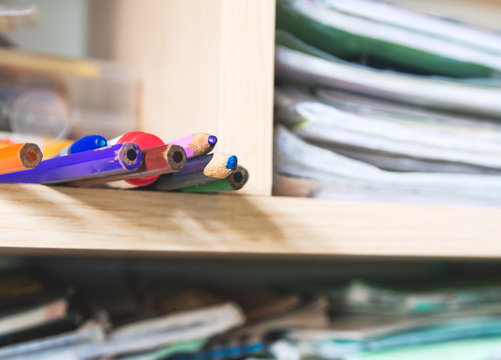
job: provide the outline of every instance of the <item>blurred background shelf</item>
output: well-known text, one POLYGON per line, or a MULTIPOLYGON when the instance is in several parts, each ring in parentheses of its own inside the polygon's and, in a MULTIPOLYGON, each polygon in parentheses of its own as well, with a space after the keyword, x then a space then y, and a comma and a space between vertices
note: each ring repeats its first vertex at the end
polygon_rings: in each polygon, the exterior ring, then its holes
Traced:
POLYGON ((2 185, 0 200, 2 207, 0 246, 2 253, 71 253, 132 252, 152 254, 177 253, 202 254, 266 254, 384 256, 399 257, 501 258, 501 209, 454 207, 377 203, 338 202, 296 198, 271 198, 273 123, 273 71, 275 15, 275 1, 215 0, 211 1, 183 0, 149 0, 148 6, 133 0, 112 0, 105 2, 92 0, 82 8, 75 8, 76 15, 80 15, 87 48, 80 55, 117 61, 130 67, 136 74, 140 85, 138 114, 140 129, 154 132, 165 138, 173 138, 201 130, 217 134, 221 139, 217 150, 237 153, 241 163, 249 169, 251 176, 242 196, 164 194, 20 185, 2 185))
POLYGON ((43 253, 48 254, 96 254, 111 255, 122 252, 130 254, 157 255, 162 254, 204 256, 273 255, 296 255, 394 257, 501 258, 501 209, 489 208, 473 208, 373 203, 342 202, 299 198, 238 195, 205 195, 88 189, 34 185, 1 185, 0 251, 5 254, 43 253))
MULTIPOLYGON (((279 192, 280 176, 287 178, 291 173, 278 173, 273 156, 274 130, 275 0, 70 0, 30 0, 40 8, 40 28, 19 30, 13 38, 22 48, 115 62, 126 67, 137 81, 137 109, 133 112, 139 128, 169 140, 202 130, 219 136, 217 151, 235 154, 251 174, 247 186, 237 193, 193 194, 18 184, 0 184, 0 273, 46 275, 51 285, 67 284, 72 318, 75 307, 82 320, 106 321, 106 331, 120 328, 120 324, 142 323, 153 315, 202 306, 220 293, 233 302, 232 291, 252 310, 253 303, 265 311, 264 323, 279 323, 261 334, 258 322, 248 316, 252 336, 242 336, 242 332, 229 332, 221 338, 210 336, 207 349, 222 354, 220 344, 231 346, 259 338, 266 342, 282 328, 309 326, 321 314, 320 332, 332 320, 356 324, 356 300, 367 301, 368 314, 379 315, 382 328, 391 329, 393 319, 411 321, 401 334, 412 342, 411 352, 416 352, 416 335, 422 330, 433 329, 424 338, 433 337, 439 327, 449 329, 447 319, 466 319, 460 300, 480 327, 485 323, 488 332, 495 328, 501 340, 501 284, 497 276, 501 267, 501 207, 492 207, 327 200, 298 197, 271 196, 275 194, 314 195, 317 187, 296 179, 289 185, 294 192, 279 192), (290 298, 298 302, 279 315, 268 312, 290 298), (317 312, 300 314, 312 301, 325 303, 317 312), (426 316, 433 320, 426 328, 422 322, 426 316), (290 314, 293 325, 285 325, 290 314), (390 304, 381 312, 381 303, 390 304)), ((445 0, 441 2, 396 0, 419 9, 454 10, 463 20, 478 19, 492 26, 498 23, 494 8, 500 9, 501 0, 445 0), (460 3, 472 3, 460 12, 460 3)), ((157 337, 146 332, 125 345, 140 345, 157 337)), ((467 360, 480 359, 468 356, 466 340, 457 348, 467 360)), ((360 339, 373 331, 369 325, 358 333, 348 330, 360 339)), ((183 328, 161 331, 169 338, 183 328)), ((295 343, 278 358, 290 357, 295 343)), ((376 342, 385 340, 375 327, 376 342)), ((252 358, 271 358, 270 351, 252 358)), ((65 344, 63 357, 73 355, 65 344)), ((471 336, 473 328, 466 326, 465 337, 471 336)), ((351 345, 343 335, 339 344, 351 345)), ((108 342, 96 338, 97 347, 108 342)), ((336 321, 328 325, 336 332, 336 321)), ((492 192, 482 191, 489 198, 492 192)))

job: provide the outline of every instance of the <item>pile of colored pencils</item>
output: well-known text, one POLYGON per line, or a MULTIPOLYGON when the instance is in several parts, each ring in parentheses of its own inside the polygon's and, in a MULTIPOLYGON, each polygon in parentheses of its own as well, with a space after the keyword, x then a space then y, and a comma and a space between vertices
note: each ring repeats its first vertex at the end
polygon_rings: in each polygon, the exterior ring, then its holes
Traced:
POLYGON ((211 153, 217 142, 216 136, 205 133, 198 133, 167 142, 152 134, 139 131, 135 131, 110 140, 98 135, 89 135, 73 142, 63 141, 64 146, 59 147, 55 153, 53 141, 45 154, 48 159, 42 160, 46 140, 33 142, 15 142, 6 134, 0 135, 0 183, 66 184, 72 186, 99 186, 115 188, 140 188, 163 191, 200 192, 214 192, 238 190, 244 186, 248 179, 248 171, 238 164, 237 156, 218 153, 211 153))

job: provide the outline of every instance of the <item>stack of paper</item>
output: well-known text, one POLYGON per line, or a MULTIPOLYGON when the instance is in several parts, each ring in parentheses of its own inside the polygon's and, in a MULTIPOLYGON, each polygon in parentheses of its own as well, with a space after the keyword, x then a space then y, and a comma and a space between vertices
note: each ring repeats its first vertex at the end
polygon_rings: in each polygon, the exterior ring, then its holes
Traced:
POLYGON ((501 199, 498 195, 501 176, 501 34, 491 30, 407 10, 387 2, 360 0, 350 2, 334 0, 280 0, 277 9, 276 62, 277 82, 275 105, 276 122, 286 127, 277 127, 276 134, 275 167, 279 175, 276 190, 277 195, 306 194, 310 196, 343 199, 453 203, 501 204, 501 199), (305 179, 309 182, 291 183, 289 178, 305 179))
POLYGON ((244 319, 238 306, 232 302, 219 305, 188 311, 180 312, 133 323, 127 326, 119 327, 106 336, 89 336, 90 329, 81 329, 72 334, 62 334, 56 339, 46 339, 30 344, 17 345, 15 349, 0 349, 0 350, 12 355, 4 359, 38 359, 44 357, 54 356, 62 352, 70 353, 77 359, 93 359, 105 356, 113 356, 157 349, 163 346, 209 337, 223 332, 242 323, 244 319), (67 341, 63 343, 63 339, 73 338, 79 334, 78 341, 67 341), (86 334, 85 339, 81 334, 86 334))

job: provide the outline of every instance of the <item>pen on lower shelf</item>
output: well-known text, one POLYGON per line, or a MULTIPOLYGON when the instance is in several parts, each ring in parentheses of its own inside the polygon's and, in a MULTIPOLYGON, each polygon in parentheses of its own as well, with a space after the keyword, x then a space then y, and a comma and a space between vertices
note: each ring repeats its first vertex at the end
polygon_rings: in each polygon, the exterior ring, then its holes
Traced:
POLYGON ((205 193, 212 192, 233 191, 241 189, 245 185, 248 180, 249 176, 248 171, 242 166, 238 166, 227 178, 205 183, 199 185, 195 185, 179 189, 180 192, 191 193, 205 193))
POLYGON ((130 143, 125 143, 98 149, 72 154, 65 156, 52 158, 47 160, 41 161, 36 168, 7 174, 0 175, 0 183, 31 183, 52 184, 87 179, 114 174, 118 174, 133 171, 139 168, 142 163, 142 153, 140 149, 136 144, 130 143))
POLYGON ((110 187, 119 188, 130 188, 136 186, 126 183, 124 180, 147 176, 166 174, 182 170, 185 166, 187 160, 185 152, 181 146, 173 145, 163 145, 161 146, 142 150, 143 159, 143 163, 137 170, 125 173, 84 180, 74 181, 66 184, 73 186, 91 186, 108 183, 110 187))
POLYGON ((150 189, 164 191, 175 190, 186 187, 223 179, 227 177, 236 169, 238 162, 236 155, 217 154, 210 154, 188 160, 184 169, 176 173, 163 175, 154 183, 147 187, 150 189))
POLYGON ((200 156, 205 155, 211 152, 215 146, 218 140, 216 136, 205 133, 197 133, 178 139, 168 142, 168 144, 173 144, 181 146, 184 148, 188 159, 200 156))
MULTIPOLYGON (((109 140, 107 144, 111 145, 128 142, 137 144, 140 148, 142 150, 165 145, 164 141, 157 136, 156 135, 140 131, 132 131, 134 132, 129 132, 113 139, 109 140)), ((158 179, 159 175, 154 175, 152 176, 146 176, 132 179, 124 180, 128 183, 134 186, 145 186, 150 184, 154 182, 158 179)))
POLYGON ((21 143, 0 148, 0 174, 4 174, 34 168, 38 166, 43 157, 42 153, 37 145, 32 143, 21 143))
POLYGON ((87 135, 75 141, 70 145, 62 149, 57 156, 63 156, 80 152, 101 148, 107 146, 107 139, 100 135, 87 135))

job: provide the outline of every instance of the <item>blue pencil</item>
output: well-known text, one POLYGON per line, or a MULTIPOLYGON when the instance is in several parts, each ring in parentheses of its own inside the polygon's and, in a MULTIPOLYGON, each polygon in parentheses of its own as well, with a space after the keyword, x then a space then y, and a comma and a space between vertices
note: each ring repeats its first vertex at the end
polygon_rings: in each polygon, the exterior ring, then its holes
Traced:
POLYGON ((52 184, 87 179, 124 173, 138 169, 141 165, 142 161, 142 154, 140 149, 136 144, 130 143, 124 143, 107 147, 54 158, 42 161, 37 168, 1 175, 0 176, 0 183, 31 183, 52 184))

